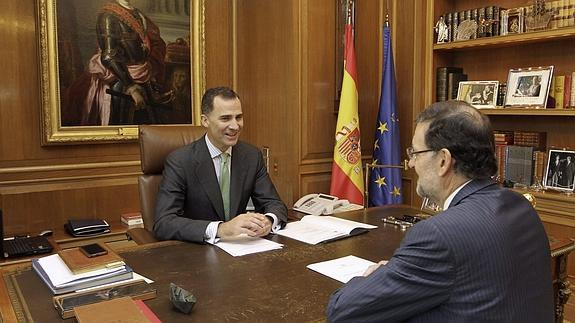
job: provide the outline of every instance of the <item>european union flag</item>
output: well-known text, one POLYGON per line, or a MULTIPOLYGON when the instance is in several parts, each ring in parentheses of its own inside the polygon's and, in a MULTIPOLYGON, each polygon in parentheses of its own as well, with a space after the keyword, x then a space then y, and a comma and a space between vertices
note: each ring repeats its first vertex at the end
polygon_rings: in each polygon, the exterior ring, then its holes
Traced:
MULTIPOLYGON (((391 34, 387 24, 384 28, 384 50, 383 55, 384 67, 382 73, 382 80, 378 118, 376 128, 373 158, 373 164, 380 165, 401 165, 400 141, 399 132, 399 120, 396 109, 396 87, 394 65, 391 44, 391 34)), ((383 168, 373 168, 371 174, 369 181, 369 206, 376 206, 390 204, 402 204, 401 179, 401 168, 395 168, 385 167, 383 168)))

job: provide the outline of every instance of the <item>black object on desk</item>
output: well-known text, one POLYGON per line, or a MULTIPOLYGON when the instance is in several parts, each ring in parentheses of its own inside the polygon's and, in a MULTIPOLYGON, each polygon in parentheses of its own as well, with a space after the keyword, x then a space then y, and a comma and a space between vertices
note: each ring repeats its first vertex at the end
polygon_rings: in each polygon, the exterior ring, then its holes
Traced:
POLYGON ((105 233, 110 233, 110 227, 108 223, 104 220, 98 219, 81 219, 79 220, 69 220, 64 226, 68 233, 75 237, 82 237, 99 235, 105 233))
POLYGON ((2 210, 0 208, 0 257, 8 258, 34 255, 38 254, 49 253, 54 249, 46 237, 41 236, 31 237, 27 236, 4 239, 2 210))

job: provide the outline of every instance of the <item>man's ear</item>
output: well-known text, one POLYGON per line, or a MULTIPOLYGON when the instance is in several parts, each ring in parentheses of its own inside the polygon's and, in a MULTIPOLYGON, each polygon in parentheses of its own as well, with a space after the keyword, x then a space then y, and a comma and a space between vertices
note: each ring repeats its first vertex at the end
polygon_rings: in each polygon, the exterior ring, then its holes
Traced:
POLYGON ((201 114, 201 122, 202 126, 206 127, 207 129, 208 125, 208 118, 205 114, 201 114))
POLYGON ((455 160, 453 159, 451 154, 449 150, 445 148, 443 148, 438 152, 439 156, 438 162, 440 163, 438 172, 439 172, 438 176, 445 176, 455 165, 455 160))

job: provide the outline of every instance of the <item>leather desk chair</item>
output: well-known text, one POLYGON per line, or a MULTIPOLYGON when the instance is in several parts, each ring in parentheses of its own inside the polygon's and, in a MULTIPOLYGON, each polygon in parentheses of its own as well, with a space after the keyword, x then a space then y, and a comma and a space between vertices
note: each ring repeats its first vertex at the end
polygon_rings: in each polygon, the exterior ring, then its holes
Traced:
POLYGON ((200 138, 205 134, 206 130, 203 126, 183 125, 141 125, 139 128, 139 135, 141 168, 143 173, 138 179, 141 212, 144 224, 144 228, 129 229, 127 233, 130 238, 139 244, 149 243, 157 241, 153 234, 153 228, 155 215, 156 197, 161 182, 165 159, 171 152, 200 138))

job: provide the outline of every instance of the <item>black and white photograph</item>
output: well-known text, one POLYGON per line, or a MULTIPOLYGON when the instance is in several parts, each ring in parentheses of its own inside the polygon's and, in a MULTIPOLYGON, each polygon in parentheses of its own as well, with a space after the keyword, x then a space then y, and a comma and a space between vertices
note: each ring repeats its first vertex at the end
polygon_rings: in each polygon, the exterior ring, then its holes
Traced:
POLYGON ((570 192, 574 190, 575 170, 575 151, 559 150, 549 150, 547 167, 545 172, 544 187, 547 189, 551 189, 570 192))
POLYGON ((507 92, 505 100, 505 106, 512 107, 545 108, 553 72, 553 66, 549 66, 545 67, 535 67, 512 69, 509 72, 507 86, 507 92))
POLYGON ((496 106, 498 88, 499 82, 497 81, 467 81, 459 83, 457 99, 464 101, 479 109, 484 108, 495 108, 496 106))

